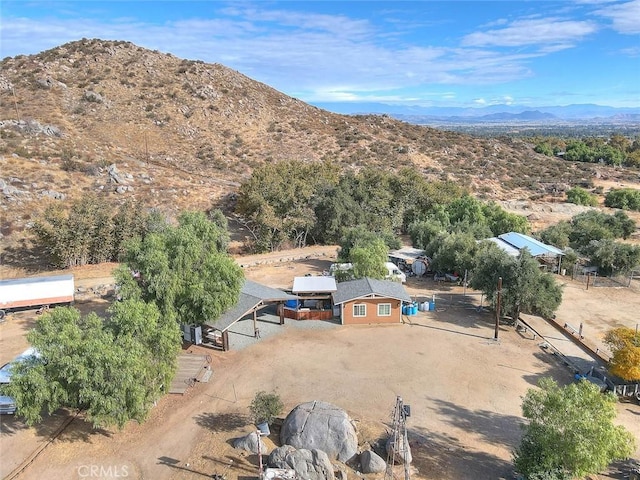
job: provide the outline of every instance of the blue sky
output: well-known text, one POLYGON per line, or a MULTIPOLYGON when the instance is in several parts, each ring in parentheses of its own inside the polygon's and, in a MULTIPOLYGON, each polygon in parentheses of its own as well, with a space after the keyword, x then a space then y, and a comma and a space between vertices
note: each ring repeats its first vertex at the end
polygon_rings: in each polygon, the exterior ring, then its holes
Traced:
POLYGON ((590 103, 620 107, 640 107, 640 0, 624 1, 591 0, 563 1, 284 1, 227 2, 215 1, 54 1, 2 0, 0 7, 0 50, 2 57, 36 53, 82 37, 129 41, 181 57, 221 63, 306 102, 375 102, 410 105, 479 107, 497 104, 523 105, 528 107, 590 103))

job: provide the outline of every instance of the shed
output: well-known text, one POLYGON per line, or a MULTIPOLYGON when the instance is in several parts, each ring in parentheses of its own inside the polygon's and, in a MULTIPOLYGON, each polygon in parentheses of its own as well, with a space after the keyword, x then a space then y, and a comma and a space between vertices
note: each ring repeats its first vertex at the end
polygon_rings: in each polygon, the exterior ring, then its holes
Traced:
POLYGON ((341 324, 401 323, 402 303, 410 303, 412 300, 401 283, 387 280, 380 280, 368 278, 363 278, 337 284, 337 290, 333 296, 334 305, 339 307, 341 324))
POLYGON ((297 295, 308 294, 333 294, 337 289, 335 278, 330 276, 303 276, 301 277, 294 277, 292 293, 297 295))
POLYGON ((304 276, 300 277, 294 277, 292 292, 298 297, 298 302, 287 302, 284 307, 284 317, 299 320, 329 320, 333 318, 331 299, 332 301, 332 294, 336 292, 337 288, 335 278, 330 276, 304 276))
POLYGON ((552 272, 553 271, 558 273, 562 256, 565 255, 563 251, 551 245, 548 245, 530 236, 515 232, 511 232, 487 239, 486 240, 495 244, 509 255, 517 258, 525 247, 533 257, 537 258, 540 263, 551 268, 552 272))
MULTIPOLYGON (((281 290, 266 286, 250 280, 245 279, 237 304, 225 312, 214 322, 205 322, 203 332, 203 345, 207 346, 220 347, 225 351, 229 349, 228 335, 228 331, 231 326, 248 315, 253 313, 254 329, 257 333, 257 311, 271 304, 281 304, 287 301, 295 301, 299 297, 287 293, 281 290)), ((284 319, 281 314, 280 322, 284 325, 284 319)))
POLYGON ((516 232, 510 232, 498 236, 498 238, 510 246, 520 251, 526 248, 533 257, 537 258, 540 262, 551 266, 552 271, 559 271, 561 259, 564 254, 563 251, 551 245, 548 245, 538 240, 527 235, 516 232))

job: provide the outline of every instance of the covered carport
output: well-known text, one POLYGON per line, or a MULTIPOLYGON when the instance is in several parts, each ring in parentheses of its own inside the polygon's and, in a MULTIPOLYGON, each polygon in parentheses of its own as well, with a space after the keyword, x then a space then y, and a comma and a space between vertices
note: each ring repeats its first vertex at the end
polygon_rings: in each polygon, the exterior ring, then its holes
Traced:
MULTIPOLYGON (((233 325, 251 315, 253 322, 253 331, 254 337, 259 338, 258 318, 257 313, 262 309, 275 304, 280 305, 289 300, 298 300, 297 296, 289 294, 281 290, 266 286, 250 280, 245 280, 237 304, 222 314, 219 319, 214 322, 205 322, 203 326, 203 346, 211 347, 228 351, 230 347, 229 337, 230 329, 233 325)), ((280 320, 280 326, 284 324, 283 308, 278 308, 280 320)))

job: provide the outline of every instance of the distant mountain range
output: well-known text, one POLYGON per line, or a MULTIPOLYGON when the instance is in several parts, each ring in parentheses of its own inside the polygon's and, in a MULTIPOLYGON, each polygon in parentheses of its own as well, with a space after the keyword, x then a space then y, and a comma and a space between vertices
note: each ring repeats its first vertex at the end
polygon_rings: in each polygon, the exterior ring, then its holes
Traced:
POLYGON ((386 114, 398 119, 413 123, 427 124, 432 123, 523 123, 568 123, 588 121, 601 123, 605 122, 618 123, 640 123, 640 107, 634 108, 618 108, 593 104, 578 104, 563 106, 530 107, 510 105, 493 105, 485 107, 470 108, 458 107, 430 107, 395 105, 379 103, 357 103, 317 102, 315 106, 337 113, 348 114, 386 114))

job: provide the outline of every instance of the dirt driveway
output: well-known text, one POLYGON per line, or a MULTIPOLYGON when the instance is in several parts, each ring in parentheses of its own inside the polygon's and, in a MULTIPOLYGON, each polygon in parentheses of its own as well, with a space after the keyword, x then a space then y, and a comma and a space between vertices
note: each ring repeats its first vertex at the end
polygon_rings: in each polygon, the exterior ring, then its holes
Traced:
MULTIPOLYGON (((280 335, 268 337, 241 351, 212 352, 214 374, 209 384, 197 384, 183 396, 173 395, 161 399, 144 425, 131 424, 121 431, 95 431, 77 419, 27 467, 19 479, 62 478, 68 479, 95 478, 193 479, 210 477, 214 473, 225 474, 231 480, 256 477, 257 457, 234 450, 229 440, 252 430, 246 408, 257 390, 277 391, 289 409, 299 403, 315 399, 331 402, 347 410, 358 426, 361 441, 376 446, 386 430, 398 394, 411 406, 410 437, 414 459, 412 476, 424 479, 512 479, 511 452, 520 439, 521 397, 545 374, 564 382, 572 381, 569 372, 535 342, 504 326, 497 342, 493 340, 493 321, 488 313, 480 313, 474 308, 480 299, 475 294, 460 302, 461 288, 411 278, 408 287, 410 295, 427 298, 437 294, 438 312, 420 312, 409 324, 385 326, 365 325, 313 330, 284 326, 280 335)), ((44 444, 59 421, 56 417, 37 429, 24 428, 19 421, 2 419, 0 476, 4 477, 24 459, 29 448, 44 444)), ((294 261, 258 260, 254 266, 244 261, 246 277, 283 287, 293 275, 323 271, 329 254, 316 251, 294 261)), ((640 442, 640 406, 620 403, 618 420, 632 430, 640 442)), ((0 326, 2 351, 6 346, 5 330, 11 324, 0 326)), ((347 470, 350 480, 362 477, 353 470, 347 470)), ((615 310, 615 304, 602 305, 604 312, 615 310)), ((580 309, 582 299, 576 296, 574 309, 580 309)), ((637 291, 625 293, 638 302, 637 291)), ((189 351, 201 353, 203 349, 192 347, 189 351)), ((274 430, 271 445, 278 440, 274 430)), ((640 447, 635 456, 640 459, 640 447)))

